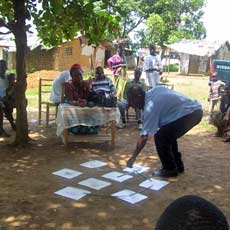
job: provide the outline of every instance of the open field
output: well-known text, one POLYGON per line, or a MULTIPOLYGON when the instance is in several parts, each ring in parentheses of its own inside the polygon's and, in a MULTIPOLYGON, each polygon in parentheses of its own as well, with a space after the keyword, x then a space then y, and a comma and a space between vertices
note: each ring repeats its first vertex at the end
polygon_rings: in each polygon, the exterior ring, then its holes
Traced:
MULTIPOLYGON (((27 149, 20 149, 5 145, 13 139, 14 134, 7 125, 7 129, 13 136, 8 139, 0 138, 0 221, 0 230, 153 230, 157 219, 166 207, 175 199, 183 195, 193 194, 198 195, 210 201, 220 208, 229 220, 230 216, 230 195, 229 164, 230 158, 229 143, 223 143, 220 139, 213 136, 215 129, 207 123, 207 113, 208 77, 171 76, 166 78, 174 85, 176 90, 200 101, 204 109, 204 117, 201 123, 179 140, 179 147, 183 155, 185 166, 185 173, 174 179, 170 179, 170 184, 159 191, 142 190, 141 194, 148 195, 148 199, 134 205, 125 202, 112 197, 111 194, 123 189, 130 189, 136 191, 141 191, 138 184, 144 180, 143 176, 135 175, 133 179, 124 183, 113 182, 111 186, 100 191, 92 191, 92 194, 76 201, 55 195, 54 192, 66 186, 80 187, 78 181, 91 177, 98 178, 105 173, 113 171, 122 171, 131 153, 134 149, 137 137, 139 133, 135 124, 131 123, 125 129, 117 130, 116 148, 112 149, 107 143, 98 144, 88 143, 71 144, 67 151, 61 141, 55 134, 55 123, 46 129, 44 119, 42 125, 37 124, 37 90, 28 90, 27 95, 29 101, 28 116, 31 144, 27 149), (68 180, 52 175, 53 172, 63 168, 67 168, 82 171, 83 175, 79 178, 68 180), (104 167, 94 170, 81 167, 80 164, 89 160, 98 160, 108 163, 104 167)), ((152 168, 144 175, 151 178, 151 172, 161 166, 153 142, 153 138, 151 137, 136 162, 152 168)), ((28 76, 28 86, 32 83, 37 76, 33 77, 28 76)))

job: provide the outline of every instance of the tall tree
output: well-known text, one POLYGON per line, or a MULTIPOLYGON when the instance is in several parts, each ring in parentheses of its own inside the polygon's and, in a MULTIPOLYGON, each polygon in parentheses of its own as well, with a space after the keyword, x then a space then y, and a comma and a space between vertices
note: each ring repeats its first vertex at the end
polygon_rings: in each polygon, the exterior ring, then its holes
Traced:
POLYGON ((107 11, 108 10, 109 12, 119 14, 121 18, 120 22, 120 26, 119 37, 128 37, 129 33, 134 31, 137 27, 147 19, 150 14, 154 12, 154 8, 152 6, 158 1, 156 0, 117 0, 109 3, 107 11))
POLYGON ((114 0, 107 5, 107 10, 112 13, 116 13, 121 16, 120 25, 119 37, 128 37, 130 32, 136 32, 136 34, 142 44, 148 44, 152 42, 162 45, 165 43, 171 43, 179 40, 182 38, 201 38, 205 37, 205 29, 202 22, 203 11, 202 8, 206 4, 206 0, 114 0), (143 33, 143 29, 136 29, 141 23, 145 23, 147 28, 146 33, 143 33))
POLYGON ((25 0, 16 0, 12 1, 0 1, 0 10, 1 14, 0 23, 0 27, 4 27, 8 29, 8 31, 14 34, 17 52, 16 53, 16 71, 17 75, 16 88, 16 93, 15 91, 16 97, 16 112, 17 110, 16 125, 17 129, 16 134, 16 141, 15 139, 16 144, 20 144, 25 145, 28 140, 28 129, 27 114, 26 109, 27 101, 25 96, 26 84, 25 56, 26 49, 27 45, 26 28, 26 13, 25 0))
POLYGON ((206 37, 206 31, 202 21, 202 17, 204 13, 202 9, 207 1, 203 0, 158 0, 154 6, 154 13, 150 15, 146 22, 147 29, 145 35, 145 39, 147 43, 155 43, 162 46, 166 43, 172 43, 181 40, 182 38, 199 39, 206 37))
POLYGON ((5 33, 13 33, 16 45, 16 72, 17 76, 16 83, 16 112, 17 110, 16 125, 17 129, 16 134, 15 144, 20 145, 26 145, 28 142, 28 126, 26 106, 27 108, 27 102, 25 94, 26 88, 26 70, 25 59, 27 44, 27 39, 26 32, 30 26, 29 21, 33 19, 40 37, 46 45, 57 45, 63 41, 72 39, 80 32, 88 37, 90 41, 96 43, 105 38, 105 35, 109 33, 116 33, 118 26, 118 16, 114 16, 106 12, 106 7, 109 1, 105 0, 101 1, 97 0, 81 0, 77 1, 69 0, 55 0, 51 1, 43 0, 0 0, 0 27, 5 27, 8 31, 5 33))

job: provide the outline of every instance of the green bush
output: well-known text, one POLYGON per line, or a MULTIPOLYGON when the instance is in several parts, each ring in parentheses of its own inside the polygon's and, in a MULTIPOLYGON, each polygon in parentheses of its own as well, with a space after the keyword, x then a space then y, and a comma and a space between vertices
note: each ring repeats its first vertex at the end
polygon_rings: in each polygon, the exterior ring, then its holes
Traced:
POLYGON ((179 70, 179 65, 177 64, 170 64, 168 65, 164 65, 163 67, 163 71, 165 72, 169 72, 167 71, 172 72, 178 72, 179 70))

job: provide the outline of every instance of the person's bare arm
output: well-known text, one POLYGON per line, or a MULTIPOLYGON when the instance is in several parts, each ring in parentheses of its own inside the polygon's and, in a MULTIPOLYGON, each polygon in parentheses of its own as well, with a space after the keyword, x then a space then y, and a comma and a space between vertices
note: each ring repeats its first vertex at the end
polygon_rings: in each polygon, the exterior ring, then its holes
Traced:
POLYGON ((144 147, 147 141, 148 137, 148 135, 142 135, 144 136, 140 136, 138 139, 137 143, 136 148, 133 153, 133 154, 127 162, 127 166, 131 168, 137 157, 141 151, 144 147))

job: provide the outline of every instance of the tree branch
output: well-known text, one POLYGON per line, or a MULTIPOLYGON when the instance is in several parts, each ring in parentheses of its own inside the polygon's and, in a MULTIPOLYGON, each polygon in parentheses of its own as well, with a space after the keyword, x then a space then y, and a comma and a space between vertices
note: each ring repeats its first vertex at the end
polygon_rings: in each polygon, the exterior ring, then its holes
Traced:
MULTIPOLYGON (((13 29, 14 23, 13 22, 7 23, 4 22, 4 20, 0 19, 0 27, 4 27, 8 29, 10 31, 14 30, 13 29)), ((6 32, 6 34, 9 33, 11 32, 6 32)))
POLYGON ((0 35, 6 35, 11 33, 11 31, 7 31, 9 32, 0 32, 0 35))
POLYGON ((145 18, 144 17, 140 17, 140 18, 134 26, 128 30, 127 29, 127 34, 129 34, 132 30, 133 32, 133 29, 137 27, 139 24, 143 22, 145 18))

